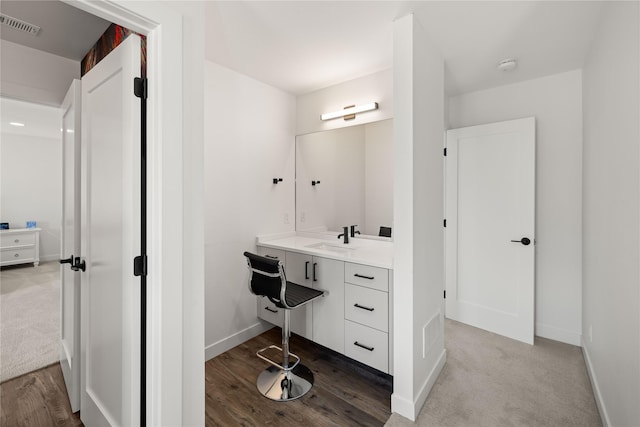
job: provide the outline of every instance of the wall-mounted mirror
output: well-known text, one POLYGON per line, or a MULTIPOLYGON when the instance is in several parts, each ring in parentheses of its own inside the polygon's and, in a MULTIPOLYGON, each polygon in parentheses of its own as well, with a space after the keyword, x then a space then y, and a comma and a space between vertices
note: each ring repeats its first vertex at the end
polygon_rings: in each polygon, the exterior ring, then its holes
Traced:
POLYGON ((392 228, 393 220, 393 119, 298 136, 296 140, 296 230, 309 232, 342 231, 343 226, 358 225, 357 229, 364 235, 379 236, 381 227, 392 228))

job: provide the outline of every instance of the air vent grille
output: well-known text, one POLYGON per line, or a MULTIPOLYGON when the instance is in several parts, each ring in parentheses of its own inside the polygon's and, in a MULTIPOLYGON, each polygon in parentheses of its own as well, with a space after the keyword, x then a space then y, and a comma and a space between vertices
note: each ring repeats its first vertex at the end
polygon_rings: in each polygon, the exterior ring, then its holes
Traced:
POLYGON ((8 16, 9 15, 0 14, 0 24, 6 25, 12 28, 29 33, 34 35, 38 34, 41 28, 40 27, 12 17, 8 16))

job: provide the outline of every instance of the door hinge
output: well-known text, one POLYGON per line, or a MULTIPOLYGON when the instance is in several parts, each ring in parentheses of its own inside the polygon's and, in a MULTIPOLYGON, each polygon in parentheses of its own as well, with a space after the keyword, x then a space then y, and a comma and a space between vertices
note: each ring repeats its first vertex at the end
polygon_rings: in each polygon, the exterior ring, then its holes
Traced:
POLYGON ((147 78, 134 77, 134 93, 136 97, 143 99, 147 99, 148 93, 148 82, 147 78))
POLYGON ((446 221, 448 220, 444 219, 443 221, 443 225, 446 229, 447 224, 446 226, 446 221))
POLYGON ((145 255, 141 256, 136 256, 134 259, 134 276, 147 276, 147 257, 148 256, 145 255))
POLYGON ((444 290, 444 299, 446 299, 446 290, 444 290))
POLYGON ((447 156, 447 149, 445 146, 444 151, 444 156, 447 156))

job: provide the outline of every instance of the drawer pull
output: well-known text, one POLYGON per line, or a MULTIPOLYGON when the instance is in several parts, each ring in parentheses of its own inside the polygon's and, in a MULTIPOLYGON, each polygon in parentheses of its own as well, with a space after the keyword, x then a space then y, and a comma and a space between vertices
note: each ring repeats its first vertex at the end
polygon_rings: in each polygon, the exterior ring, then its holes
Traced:
POLYGON ((14 243, 18 243, 21 241, 19 239, 15 239, 14 242, 14 243))
POLYGON ((367 276, 358 274, 354 274, 355 277, 371 280, 375 279, 375 277, 373 276, 367 276))
POLYGON ((265 257, 273 259, 280 259, 276 256, 274 256, 267 254, 266 253, 265 257))
POLYGON ((20 256, 17 252, 15 255, 14 253, 14 257, 16 257, 16 258, 20 256))
POLYGON ((265 307, 265 311, 266 310, 273 313, 278 313, 278 310, 274 310, 269 308, 270 307, 265 307))
POLYGON ((370 347, 359 343, 357 342, 358 341, 354 342, 354 346, 355 345, 362 348, 372 352, 374 349, 374 347, 370 347))
POLYGON ((368 307, 360 305, 357 302, 356 304, 355 302, 354 307, 369 311, 371 312, 375 310, 374 309, 373 307, 368 307))
POLYGON ((305 280, 308 280, 309 279, 308 272, 309 261, 306 261, 305 264, 305 280))

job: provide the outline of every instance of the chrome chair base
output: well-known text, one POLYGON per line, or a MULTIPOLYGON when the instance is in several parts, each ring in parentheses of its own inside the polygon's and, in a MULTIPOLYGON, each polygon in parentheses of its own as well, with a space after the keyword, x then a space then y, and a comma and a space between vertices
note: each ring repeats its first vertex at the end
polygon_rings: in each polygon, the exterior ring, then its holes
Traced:
POLYGON ((272 400, 281 402, 294 400, 299 398, 306 394, 312 387, 314 380, 313 373, 304 365, 298 364, 292 371, 285 371, 275 366, 270 366, 260 374, 257 380, 257 387, 261 394, 272 400))

